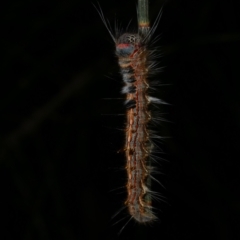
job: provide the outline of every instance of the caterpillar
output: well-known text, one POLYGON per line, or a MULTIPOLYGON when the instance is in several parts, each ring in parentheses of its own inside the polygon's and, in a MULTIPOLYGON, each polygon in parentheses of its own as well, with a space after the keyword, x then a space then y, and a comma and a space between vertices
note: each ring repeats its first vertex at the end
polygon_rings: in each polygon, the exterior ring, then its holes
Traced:
POLYGON ((148 18, 148 1, 144 0, 139 0, 138 7, 138 32, 125 32, 115 37, 103 15, 102 11, 97 9, 100 16, 115 44, 119 67, 124 85, 121 92, 126 95, 125 105, 127 109, 126 116, 125 144, 124 148, 126 160, 127 184, 126 182, 127 196, 125 203, 131 217, 140 223, 147 223, 156 220, 157 218, 153 211, 152 200, 154 192, 151 189, 151 184, 153 168, 151 162, 151 154, 153 153, 154 145, 152 139, 153 134, 149 129, 149 124, 153 118, 149 107, 151 103, 155 103, 160 104, 164 102, 157 98, 149 96, 149 77, 152 72, 156 70, 156 63, 153 61, 156 56, 155 51, 149 49, 153 36, 161 16, 161 10, 151 29, 148 18))

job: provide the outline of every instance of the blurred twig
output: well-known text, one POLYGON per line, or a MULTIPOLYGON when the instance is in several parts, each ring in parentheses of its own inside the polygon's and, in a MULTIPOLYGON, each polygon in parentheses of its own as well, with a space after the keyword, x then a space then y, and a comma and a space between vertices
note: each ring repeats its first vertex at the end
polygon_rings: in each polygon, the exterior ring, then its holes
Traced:
POLYGON ((7 147, 17 144, 17 143, 20 139, 22 137, 29 134, 33 131, 37 129, 50 115, 50 114, 64 102, 66 101, 76 93, 83 89, 90 81, 90 80, 93 76, 93 73, 89 70, 91 69, 88 69, 83 72, 77 76, 55 96, 45 105, 33 112, 17 129, 13 131, 2 140, 2 143, 1 160, 7 147))

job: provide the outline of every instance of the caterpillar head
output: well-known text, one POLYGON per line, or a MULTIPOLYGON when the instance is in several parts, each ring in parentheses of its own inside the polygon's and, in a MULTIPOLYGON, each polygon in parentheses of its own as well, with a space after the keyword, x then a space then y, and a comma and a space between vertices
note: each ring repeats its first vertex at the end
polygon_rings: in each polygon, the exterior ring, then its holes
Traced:
POLYGON ((116 52, 117 56, 122 57, 126 57, 130 55, 135 51, 136 47, 140 44, 141 40, 140 36, 138 34, 130 33, 125 33, 119 37, 116 42, 116 52))

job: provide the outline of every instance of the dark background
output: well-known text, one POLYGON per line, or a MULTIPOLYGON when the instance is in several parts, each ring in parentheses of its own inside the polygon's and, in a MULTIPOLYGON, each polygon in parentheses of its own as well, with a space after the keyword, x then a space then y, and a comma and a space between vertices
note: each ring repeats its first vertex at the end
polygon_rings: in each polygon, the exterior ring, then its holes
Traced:
MULTIPOLYGON (((155 79, 166 85, 158 88, 155 95, 172 104, 160 107, 157 114, 170 122, 160 122, 154 128, 161 136, 170 137, 159 143, 164 153, 157 156, 167 161, 160 160, 157 169, 164 174, 155 176, 166 188, 154 184, 153 189, 166 197, 165 202, 154 202, 159 221, 149 225, 138 225, 131 220, 119 234, 129 218, 126 208, 111 220, 112 216, 122 208, 126 195, 124 185, 126 181, 124 153, 117 151, 123 148, 125 118, 121 115, 117 116, 107 114, 125 114, 121 92, 122 83, 114 51, 114 45, 96 10, 90 1, 85 0, 53 1, 40 0, 32 1, 21 1, 6 1, 1 7, 1 41, 3 61, 1 67, 0 107, 1 111, 0 160, 0 216, 1 220, 0 239, 44 240, 61 239, 71 240, 82 239, 152 239, 216 239, 220 240, 240 239, 239 152, 240 146, 240 93, 239 48, 240 41, 239 20, 239 10, 233 1, 205 0, 201 1, 185 0, 170 0, 165 2, 162 18, 156 31, 156 36, 161 34, 161 39, 154 46, 160 49, 163 55, 159 62, 160 66, 165 66, 164 71, 156 75, 155 79)), ((136 28, 136 1, 123 0, 119 1, 98 0, 106 18, 113 27, 116 18, 124 29, 132 18, 131 28, 136 28)), ((164 2, 160 0, 150 0, 151 23, 155 19, 164 2)))

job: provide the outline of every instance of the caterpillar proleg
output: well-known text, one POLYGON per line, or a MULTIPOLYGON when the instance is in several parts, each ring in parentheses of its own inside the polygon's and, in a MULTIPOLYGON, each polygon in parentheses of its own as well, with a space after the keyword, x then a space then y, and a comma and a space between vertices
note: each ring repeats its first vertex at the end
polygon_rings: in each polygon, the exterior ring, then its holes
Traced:
POLYGON ((132 218, 141 223, 151 222, 157 219, 153 211, 152 201, 153 193, 151 190, 151 179, 153 179, 151 175, 153 170, 151 162, 151 155, 154 145, 151 139, 151 132, 149 129, 149 124, 152 119, 151 112, 149 106, 151 103, 158 104, 164 103, 159 99, 149 95, 149 76, 156 65, 153 60, 155 53, 148 48, 151 42, 153 33, 154 33, 160 19, 161 12, 151 28, 148 17, 148 0, 138 0, 138 32, 127 32, 115 37, 103 15, 102 11, 98 10, 104 24, 107 28, 116 46, 116 54, 124 86, 121 92, 126 95, 125 105, 127 109, 126 116, 125 145, 124 149, 126 158, 127 184, 126 183, 127 197, 125 203, 132 218))

